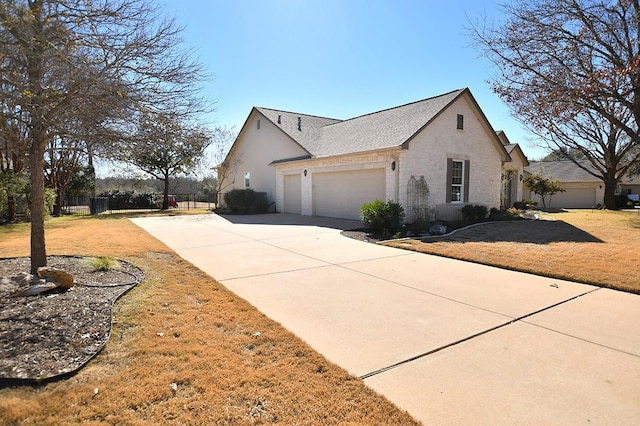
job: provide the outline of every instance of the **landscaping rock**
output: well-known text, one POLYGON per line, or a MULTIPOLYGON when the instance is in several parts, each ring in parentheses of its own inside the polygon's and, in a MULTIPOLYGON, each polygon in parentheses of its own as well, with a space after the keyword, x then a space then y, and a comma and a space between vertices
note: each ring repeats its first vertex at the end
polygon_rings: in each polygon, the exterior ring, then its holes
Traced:
POLYGON ((55 268, 51 267, 42 267, 38 269, 38 274, 40 277, 59 284, 59 288, 68 289, 75 285, 75 281, 73 275, 60 269, 55 268))
POLYGON ((58 283, 52 282, 47 282, 41 279, 41 282, 30 286, 23 291, 17 296, 35 296, 45 292, 50 291, 59 287, 58 283))
POLYGON ((445 225, 437 224, 432 226, 429 229, 429 234, 434 235, 442 235, 446 234, 447 230, 447 228, 445 225))

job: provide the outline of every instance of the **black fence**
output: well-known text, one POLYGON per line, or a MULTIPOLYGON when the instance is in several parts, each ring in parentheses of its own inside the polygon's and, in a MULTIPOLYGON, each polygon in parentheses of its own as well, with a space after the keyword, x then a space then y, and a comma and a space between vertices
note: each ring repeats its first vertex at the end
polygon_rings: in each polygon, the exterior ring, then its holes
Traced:
MULTIPOLYGON (((91 197, 87 196, 73 197, 67 197, 64 202, 62 208, 62 214, 84 215, 115 214, 145 212, 157 211, 161 209, 163 198, 162 194, 153 194, 152 196, 148 196, 143 200, 126 201, 119 197, 91 197)), ((215 196, 211 195, 189 194, 172 194, 169 198, 169 209, 178 211, 181 210, 192 210, 203 209, 210 210, 216 207, 215 200, 215 196)))

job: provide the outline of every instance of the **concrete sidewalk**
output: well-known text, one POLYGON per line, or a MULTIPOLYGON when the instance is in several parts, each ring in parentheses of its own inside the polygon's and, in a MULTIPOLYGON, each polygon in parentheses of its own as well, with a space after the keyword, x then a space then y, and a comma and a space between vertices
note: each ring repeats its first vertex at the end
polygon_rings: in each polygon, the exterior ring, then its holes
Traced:
POLYGON ((298 335, 326 357, 360 378, 426 424, 637 424, 640 413, 640 296, 574 283, 359 242, 340 235, 340 230, 361 226, 358 222, 278 214, 253 216, 184 216, 133 219, 133 221, 266 314, 298 335))

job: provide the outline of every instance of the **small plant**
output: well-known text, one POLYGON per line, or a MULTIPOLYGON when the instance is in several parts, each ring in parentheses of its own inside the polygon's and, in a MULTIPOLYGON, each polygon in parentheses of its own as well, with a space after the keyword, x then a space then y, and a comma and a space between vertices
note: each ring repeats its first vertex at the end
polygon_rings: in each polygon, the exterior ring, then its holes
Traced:
POLYGON ((515 207, 514 207, 507 209, 506 214, 513 217, 519 217, 522 215, 523 211, 515 207))
POLYGON ((93 257, 88 259, 87 263, 92 267, 94 271, 98 271, 121 270, 121 264, 117 260, 110 256, 100 256, 98 257, 93 257))
POLYGON ((545 177, 540 174, 532 174, 524 178, 524 187, 534 193, 540 196, 543 204, 543 209, 546 209, 547 197, 548 196, 549 201, 554 194, 566 191, 561 185, 558 179, 554 179, 545 177))
POLYGON ((360 217, 365 227, 376 233, 385 233, 391 235, 399 230, 403 222, 405 216, 403 207, 398 203, 388 200, 384 202, 378 199, 376 199, 371 202, 361 206, 361 212, 360 217))

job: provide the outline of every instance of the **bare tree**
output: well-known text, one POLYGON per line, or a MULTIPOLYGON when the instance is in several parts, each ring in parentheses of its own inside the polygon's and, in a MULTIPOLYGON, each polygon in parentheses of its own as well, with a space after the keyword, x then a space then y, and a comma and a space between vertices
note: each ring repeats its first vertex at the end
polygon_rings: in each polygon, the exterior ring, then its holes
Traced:
POLYGON ((638 1, 624 0, 611 1, 595 0, 534 0, 517 2, 501 6, 508 18, 497 26, 473 25, 471 29, 472 36, 483 52, 496 66, 499 71, 492 78, 492 88, 509 106, 514 116, 541 138, 552 151, 580 153, 587 161, 578 161, 576 155, 566 157, 591 174, 603 180, 605 188, 605 207, 615 208, 615 191, 621 178, 640 161, 640 132, 640 5, 638 1))
POLYGON ((181 49, 180 30, 172 20, 163 19, 157 6, 146 0, 0 0, 0 85, 4 104, 13 106, 9 111, 17 114, 12 119, 21 119, 28 132, 20 143, 29 156, 31 195, 31 270, 35 273, 38 267, 46 265, 46 252, 44 226, 44 157, 47 144, 52 136, 51 128, 76 115, 78 120, 99 124, 94 130, 94 136, 103 132, 105 141, 113 140, 109 137, 124 130, 127 118, 142 107, 185 115, 203 111, 206 107, 198 93, 198 82, 205 77, 201 65, 193 60, 190 52, 181 49), (95 113, 108 114, 98 119, 95 113))
POLYGON ((85 142, 75 140, 69 137, 58 136, 50 138, 45 153, 45 182, 47 187, 51 188, 55 191, 56 197, 55 203, 53 207, 53 216, 60 216, 67 188, 73 179, 81 170, 86 161, 87 153, 85 142))
POLYGON ((233 160, 229 160, 228 155, 233 143, 237 139, 238 133, 234 127, 230 128, 217 128, 213 136, 212 148, 212 157, 213 165, 212 169, 215 170, 216 180, 216 186, 215 190, 217 198, 216 204, 219 204, 222 196, 227 188, 233 184, 239 167, 242 162, 242 155, 237 155, 233 160))
POLYGON ((203 152, 211 142, 211 138, 206 130, 187 127, 176 118, 163 114, 152 114, 146 113, 141 116, 138 132, 128 140, 126 154, 122 159, 164 183, 162 209, 167 209, 169 205, 169 178, 178 174, 187 172, 202 158, 203 152))

